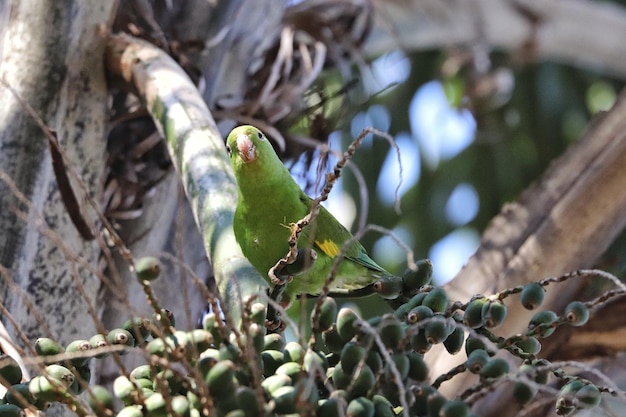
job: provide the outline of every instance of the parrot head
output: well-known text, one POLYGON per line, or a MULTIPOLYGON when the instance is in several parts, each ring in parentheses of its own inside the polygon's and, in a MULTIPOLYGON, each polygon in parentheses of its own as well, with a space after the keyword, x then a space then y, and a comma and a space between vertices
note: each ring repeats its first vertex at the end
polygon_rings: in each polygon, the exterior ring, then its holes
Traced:
POLYGON ((269 159, 271 154, 276 154, 266 136, 260 130, 253 126, 247 125, 243 125, 232 130, 227 139, 226 144, 226 148, 233 166, 236 170, 249 164, 253 165, 266 159, 269 159))

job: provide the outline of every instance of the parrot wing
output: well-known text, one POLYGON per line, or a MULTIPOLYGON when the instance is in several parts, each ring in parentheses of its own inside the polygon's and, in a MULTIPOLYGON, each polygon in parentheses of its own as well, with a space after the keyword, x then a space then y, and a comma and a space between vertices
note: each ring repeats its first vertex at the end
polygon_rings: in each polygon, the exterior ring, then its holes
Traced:
MULTIPOLYGON (((314 247, 331 258, 335 258, 340 252, 345 242, 351 240, 352 242, 345 253, 345 259, 360 265, 372 271, 387 274, 389 273, 386 271, 370 258, 362 244, 357 240, 351 234, 324 206, 321 207, 314 225, 310 225, 313 229, 312 233, 313 237, 314 247)), ((302 191, 301 200, 306 202, 307 208, 309 211, 313 200, 302 191)))

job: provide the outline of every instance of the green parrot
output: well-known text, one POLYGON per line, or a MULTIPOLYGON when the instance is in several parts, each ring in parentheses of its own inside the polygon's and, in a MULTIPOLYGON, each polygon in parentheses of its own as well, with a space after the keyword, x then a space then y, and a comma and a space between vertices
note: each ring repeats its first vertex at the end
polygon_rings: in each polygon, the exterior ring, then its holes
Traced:
MULTIPOLYGON (((307 215, 311 210, 313 200, 304 193, 280 160, 266 136, 254 126, 246 125, 234 128, 227 138, 226 146, 237 182, 238 200, 234 220, 234 233, 243 253, 254 267, 269 281, 268 271, 289 251, 288 240, 291 234, 291 226, 307 215)), ((314 295, 320 294, 329 275, 333 264, 345 242, 352 239, 330 288, 332 295, 359 296, 378 292, 386 298, 396 298, 402 286, 401 278, 392 275, 372 260, 360 242, 354 240, 350 232, 337 221, 324 207, 320 207, 317 217, 303 229, 298 241, 298 256, 294 263, 285 267, 282 273, 290 276, 281 298, 281 303, 287 305, 299 294, 314 295), (388 283, 399 290, 385 295, 383 288, 389 288, 388 283)))

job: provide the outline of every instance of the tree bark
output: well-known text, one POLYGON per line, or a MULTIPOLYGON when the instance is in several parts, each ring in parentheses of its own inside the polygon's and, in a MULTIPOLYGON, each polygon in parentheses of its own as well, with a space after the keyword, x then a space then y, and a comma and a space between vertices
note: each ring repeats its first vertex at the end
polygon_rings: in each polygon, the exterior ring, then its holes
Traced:
MULTIPOLYGON (((65 342, 85 333, 85 329, 96 329, 89 316, 100 282, 86 266, 94 266, 100 252, 97 244, 83 240, 70 220, 57 188, 46 136, 9 89, 2 87, 0 91, 0 159, 0 170, 3 176, 0 186, 2 195, 0 225, 4 237, 0 242, 0 262, 2 269, 0 292, 3 304, 18 325, 10 330, 14 336, 22 332, 25 341, 35 336, 51 335, 65 342), (83 289, 87 299, 82 298, 83 289)), ((104 163, 104 125, 106 118, 106 88, 101 58, 104 44, 99 32, 99 25, 106 27, 115 9, 113 2, 81 2, 31 1, 10 1, 7 12, 8 20, 3 40, 1 77, 29 104, 48 126, 55 130, 73 170, 83 179, 93 198, 97 200, 104 163)), ((87 210, 91 226, 95 231, 95 217, 87 210)), ((84 204, 80 189, 73 183, 75 191, 84 204)))
MULTIPOLYGON (((2 343, 15 343, 18 350, 26 349, 26 356, 32 355, 32 343, 36 337, 49 336, 65 343, 95 332, 100 307, 96 299, 100 286, 96 267, 101 247, 94 241, 85 241, 70 220, 55 179, 47 137, 23 105, 6 86, 0 86, 0 213, 0 229, 3 233, 0 242, 0 301, 2 319, 12 340, 2 343)), ((54 130, 70 164, 67 168, 81 178, 91 198, 98 202, 104 165, 107 90, 101 60, 105 39, 99 34, 100 26, 107 27, 115 10, 115 1, 45 1, 17 0, 5 3, 0 76, 41 118, 46 125, 54 130)), ((96 231, 96 218, 86 202, 83 190, 74 179, 70 181, 91 230, 96 231)), ((69 413, 64 406, 55 406, 46 413, 51 416, 69 413)))

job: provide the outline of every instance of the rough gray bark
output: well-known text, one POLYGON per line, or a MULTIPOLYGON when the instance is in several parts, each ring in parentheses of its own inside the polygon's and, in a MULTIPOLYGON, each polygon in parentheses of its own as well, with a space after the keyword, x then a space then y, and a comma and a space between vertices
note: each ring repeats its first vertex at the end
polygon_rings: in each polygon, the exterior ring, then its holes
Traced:
MULTIPOLYGON (((94 329, 93 320, 89 319, 88 303, 92 305, 101 282, 84 266, 95 265, 100 252, 97 244, 82 239, 69 219, 66 208, 60 198, 52 167, 47 140, 40 128, 8 89, 3 86, 0 90, 0 171, 4 174, 1 182, 0 225, 4 238, 0 240, 0 263, 1 267, 0 292, 3 305, 17 322, 19 329, 10 329, 13 335, 21 331, 28 338, 49 334, 65 342, 94 329), (21 192, 30 204, 17 200, 16 191, 21 192), (79 286, 83 287, 87 300, 78 291, 79 286)), ((7 24, 3 39, 1 76, 43 119, 46 125, 56 130, 60 142, 75 170, 83 179, 92 195, 97 199, 104 162, 104 126, 106 118, 106 87, 102 64, 103 38, 99 33, 99 25, 106 26, 114 9, 112 2, 11 1, 7 5, 7 24)), ((88 218, 94 228, 95 217, 91 214, 88 218)), ((73 184, 79 197, 82 192, 73 184)))
MULTIPOLYGON (((2 85, 0 89, 0 213, 0 228, 3 232, 0 241, 0 303, 3 307, 2 320, 7 326, 8 334, 19 347, 31 349, 34 337, 51 336, 64 343, 95 332, 95 322, 90 315, 100 312, 96 299, 101 284, 94 271, 101 250, 95 241, 85 241, 76 230, 61 199, 53 170, 46 136, 12 93, 2 85)), ((107 26, 114 10, 114 2, 88 1, 20 1, 5 2, 0 77, 28 103, 50 128, 55 129, 61 146, 65 150, 72 169, 81 177, 92 197, 98 199, 104 165, 106 106, 107 92, 102 64, 103 38, 99 33, 99 25, 107 26)), ((89 222, 94 230, 96 217, 85 202, 82 192, 73 181, 73 186, 89 222)), ((69 413, 65 407, 55 406, 46 414, 56 416, 69 413)))

